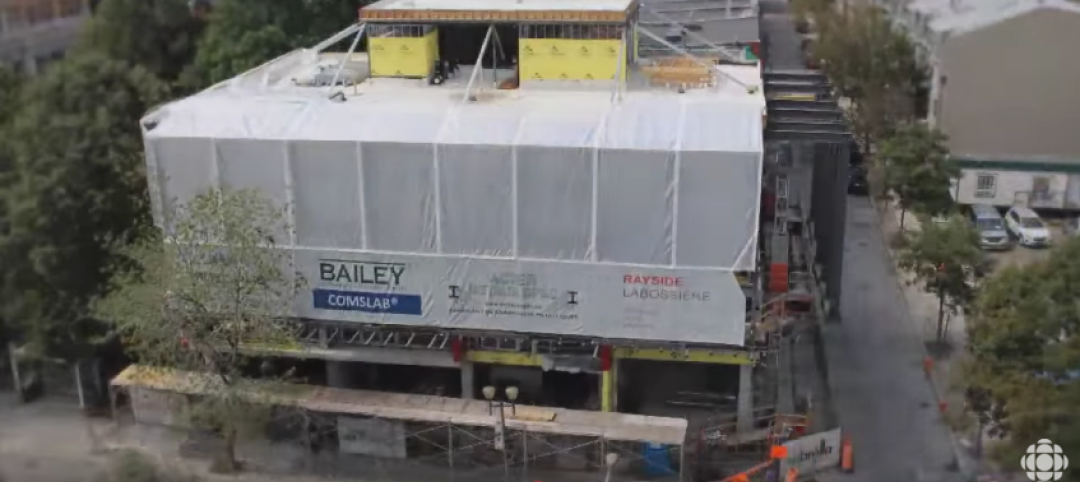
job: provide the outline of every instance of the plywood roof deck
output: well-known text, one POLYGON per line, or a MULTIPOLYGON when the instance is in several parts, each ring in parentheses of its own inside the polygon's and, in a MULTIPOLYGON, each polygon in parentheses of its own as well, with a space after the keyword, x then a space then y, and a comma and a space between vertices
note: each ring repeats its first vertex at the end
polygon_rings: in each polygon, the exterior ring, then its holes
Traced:
MULTIPOLYGON (((366 416, 409 421, 484 427, 498 424, 486 401, 359 390, 352 390, 306 385, 273 385, 262 387, 252 384, 239 394, 256 403, 267 403, 292 406, 318 412, 366 416)), ((505 425, 513 429, 558 435, 601 437, 611 440, 650 442, 682 446, 688 425, 685 419, 519 405, 514 413, 505 413, 505 425)), ((190 372, 136 365, 131 365, 109 382, 112 386, 197 395, 213 393, 220 383, 215 377, 190 372)))
POLYGON ((360 14, 361 21, 374 22, 492 22, 523 23, 622 23, 628 21, 636 11, 637 3, 631 0, 601 0, 591 3, 567 0, 394 0, 380 0, 361 9, 360 14))

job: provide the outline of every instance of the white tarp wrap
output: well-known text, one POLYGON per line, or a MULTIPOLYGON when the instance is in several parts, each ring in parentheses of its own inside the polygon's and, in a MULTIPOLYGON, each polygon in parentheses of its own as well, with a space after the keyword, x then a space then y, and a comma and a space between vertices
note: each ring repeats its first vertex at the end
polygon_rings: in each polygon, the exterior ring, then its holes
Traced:
POLYGON ((297 307, 304 315, 323 318, 485 329, 561 333, 632 339, 681 340, 742 345, 746 303, 730 271, 754 270, 762 162, 761 107, 687 92, 683 95, 627 94, 624 100, 612 105, 606 93, 539 93, 475 104, 447 104, 448 92, 417 88, 404 100, 369 94, 339 104, 319 98, 245 97, 212 91, 168 105, 148 117, 156 125, 145 134, 158 222, 169 208, 213 186, 256 187, 291 210, 296 234, 280 233, 279 244, 296 244, 303 270, 316 270, 319 257, 358 261, 402 262, 428 279, 410 277, 410 293, 422 297, 425 309, 420 317, 315 308, 309 293, 297 307), (582 293, 575 320, 451 313, 446 292, 448 286, 487 282, 499 273, 529 274, 545 286, 582 293), (683 279, 685 290, 712 293, 708 301, 632 303, 623 293, 623 274, 639 273, 683 279), (302 251, 321 252, 312 259, 302 251))

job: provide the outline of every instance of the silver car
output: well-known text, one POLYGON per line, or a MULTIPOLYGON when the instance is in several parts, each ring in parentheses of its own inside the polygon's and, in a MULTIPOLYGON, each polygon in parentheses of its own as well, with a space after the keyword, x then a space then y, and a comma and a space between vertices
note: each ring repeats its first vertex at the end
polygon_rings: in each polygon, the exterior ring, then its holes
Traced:
POLYGON ((996 207, 988 205, 972 205, 971 218, 974 226, 980 237, 980 248, 987 250, 1006 250, 1011 248, 1012 244, 1005 223, 996 207))

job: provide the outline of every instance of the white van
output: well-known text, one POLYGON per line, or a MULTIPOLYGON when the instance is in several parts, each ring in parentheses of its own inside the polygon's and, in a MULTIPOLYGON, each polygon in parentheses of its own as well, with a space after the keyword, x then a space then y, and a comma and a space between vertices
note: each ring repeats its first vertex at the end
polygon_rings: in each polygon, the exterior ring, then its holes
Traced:
POLYGON ((1034 247, 1049 246, 1051 243, 1050 233, 1047 225, 1034 211, 1029 208, 1021 206, 1015 206, 1008 211, 1005 218, 1008 229, 1018 240, 1021 245, 1027 247, 1034 247))

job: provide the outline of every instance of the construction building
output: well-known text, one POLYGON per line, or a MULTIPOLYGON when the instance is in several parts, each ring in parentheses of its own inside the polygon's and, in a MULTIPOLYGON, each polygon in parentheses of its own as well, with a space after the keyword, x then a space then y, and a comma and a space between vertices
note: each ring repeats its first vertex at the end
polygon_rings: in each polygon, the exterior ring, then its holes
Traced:
POLYGON ((1 0, 0 5, 0 63, 8 66, 28 75, 34 75, 50 63, 63 57, 65 50, 74 43, 84 23, 90 17, 92 4, 91 0, 1 0))
MULTIPOLYGON (((608 0, 586 3, 563 0, 382 0, 360 9, 360 22, 315 47, 291 52, 240 76, 151 112, 143 121, 154 220, 167 232, 174 207, 213 187, 256 188, 282 206, 292 228, 278 234, 309 285, 295 303, 295 314, 305 327, 305 346, 262 351, 262 355, 304 359, 307 380, 357 402, 349 412, 417 422, 393 406, 415 405, 436 413, 452 399, 478 400, 425 422, 487 424, 482 400, 513 386, 513 402, 545 409, 543 432, 564 421, 597 427, 559 429, 571 434, 607 434, 620 443, 664 445, 763 442, 776 430, 778 351, 783 296, 769 301, 766 291, 787 292, 787 268, 762 260, 761 230, 765 108, 760 63, 721 46, 695 56, 638 23, 648 12, 634 0, 608 0), (644 38, 669 50, 640 55, 638 45, 644 38), (766 287, 763 265, 780 281, 766 287), (612 435, 617 425, 637 435, 612 435)), ((787 203, 783 192, 768 202, 787 203)), ((710 44, 688 28, 685 35, 710 44)))
POLYGON ((1022 205, 1038 209, 1080 210, 1080 144, 1071 128, 1080 121, 1080 113, 1069 107, 1080 101, 1080 95, 1071 87, 1080 82, 1077 54, 1047 45, 1070 45, 1080 40, 1080 4, 1066 0, 918 0, 901 3, 886 3, 898 23, 904 26, 916 44, 921 47, 931 71, 926 119, 949 137, 948 146, 963 171, 954 188, 953 195, 961 204, 1022 205))

